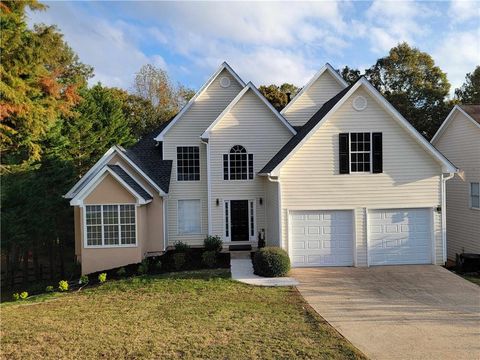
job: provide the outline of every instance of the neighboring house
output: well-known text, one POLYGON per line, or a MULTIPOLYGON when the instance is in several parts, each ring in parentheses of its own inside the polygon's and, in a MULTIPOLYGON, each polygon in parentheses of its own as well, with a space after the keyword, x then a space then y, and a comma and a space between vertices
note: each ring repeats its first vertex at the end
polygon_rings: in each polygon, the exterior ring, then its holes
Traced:
POLYGON ((259 238, 265 238, 268 245, 282 247, 289 252, 293 266, 361 266, 391 264, 443 264, 445 260, 445 228, 441 215, 444 181, 456 168, 412 127, 363 77, 350 87, 330 65, 326 64, 281 113, 277 112, 252 83, 245 84, 225 62, 173 119, 129 149, 112 147, 66 195, 75 208, 76 254, 82 265, 82 274, 139 262, 145 257, 162 253, 179 241, 200 247, 208 234, 220 236, 226 245, 239 244, 256 246, 259 238))
POLYGON ((431 143, 460 168, 462 172, 447 183, 446 199, 447 209, 446 213, 447 231, 447 251, 448 259, 455 260, 456 254, 465 253, 475 253, 480 254, 480 123, 480 105, 456 105, 449 114, 444 122, 432 139, 431 143))

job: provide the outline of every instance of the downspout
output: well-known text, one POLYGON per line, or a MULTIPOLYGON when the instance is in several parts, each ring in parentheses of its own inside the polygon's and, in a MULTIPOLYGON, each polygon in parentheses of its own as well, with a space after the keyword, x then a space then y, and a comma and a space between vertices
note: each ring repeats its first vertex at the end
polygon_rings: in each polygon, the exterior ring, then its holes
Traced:
POLYGON ((167 251, 166 250, 168 246, 167 231, 167 213, 166 215, 167 207, 167 203, 166 205, 167 200, 167 196, 164 196, 162 199, 163 207, 162 212, 163 210, 163 231, 164 243, 164 247, 163 251, 167 251))
POLYGON ((278 204, 278 230, 279 244, 281 248, 283 244, 282 233, 282 206, 281 187, 281 183, 278 177, 276 178, 272 178, 271 175, 268 175, 268 180, 270 181, 278 184, 277 190, 278 204))
POLYGON ((211 211, 211 181, 210 160, 210 149, 208 139, 206 139, 200 138, 201 142, 206 145, 207 170, 207 212, 208 222, 207 220, 208 226, 208 235, 211 235, 212 231, 211 218, 212 220, 211 211))
POLYGON ((442 258, 444 265, 447 260, 447 244, 446 221, 446 182, 454 176, 454 173, 450 173, 446 176, 442 172, 441 179, 441 215, 442 237, 442 246, 443 258, 442 258))

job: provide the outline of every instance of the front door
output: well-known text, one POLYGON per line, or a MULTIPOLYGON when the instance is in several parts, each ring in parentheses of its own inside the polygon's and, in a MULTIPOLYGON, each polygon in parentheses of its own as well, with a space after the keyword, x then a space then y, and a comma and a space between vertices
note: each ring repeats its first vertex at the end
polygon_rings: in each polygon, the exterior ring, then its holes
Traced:
POLYGON ((248 208, 249 200, 230 200, 231 208, 231 241, 249 241, 249 232, 248 215, 249 213, 248 208))

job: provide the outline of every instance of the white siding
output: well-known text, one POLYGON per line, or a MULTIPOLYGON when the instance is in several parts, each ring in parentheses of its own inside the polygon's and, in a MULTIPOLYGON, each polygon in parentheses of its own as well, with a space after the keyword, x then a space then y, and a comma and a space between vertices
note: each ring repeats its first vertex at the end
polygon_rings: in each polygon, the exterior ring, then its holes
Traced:
MULTIPOLYGON (((436 207, 441 204, 441 195, 440 182, 441 166, 428 154, 418 144, 367 92, 360 87, 336 112, 290 159, 282 168, 280 174, 282 193, 282 226, 283 246, 287 249, 287 210, 314 209, 355 209, 356 228, 356 265, 362 266, 367 264, 366 228, 365 220, 366 209, 383 208, 436 207), (339 174, 338 165, 338 134, 342 132, 365 132, 368 131, 383 132, 383 173, 379 174, 362 173, 356 174, 339 174), (352 100, 357 95, 363 95, 368 101, 368 108, 361 112, 355 111, 352 107, 352 100)), ((435 242, 437 263, 441 263, 442 242, 440 228, 440 214, 435 211, 435 242)))
POLYGON ((183 241, 193 245, 201 245, 208 231, 207 192, 206 146, 200 142, 200 136, 241 90, 241 86, 230 74, 227 70, 223 70, 201 96, 197 98, 190 108, 165 135, 163 145, 164 159, 173 159, 167 214, 168 244, 172 245, 178 241, 183 241), (198 235, 178 235, 177 228, 177 203, 179 199, 200 199, 202 206, 202 233, 198 235), (176 156, 176 146, 200 146, 200 181, 177 181, 176 156), (230 78, 231 85, 227 88, 222 88, 219 83, 222 76, 230 78))
POLYGON ((255 94, 252 90, 248 90, 238 102, 212 130, 209 141, 211 161, 211 178, 212 234, 224 236, 223 206, 216 206, 216 198, 222 204, 225 199, 256 199, 256 234, 262 229, 267 229, 265 210, 267 205, 265 201, 266 197, 265 183, 268 179, 254 175, 254 180, 238 180, 224 181, 223 176, 223 154, 227 154, 233 145, 243 145, 249 153, 253 154, 254 160, 254 171, 256 175, 264 166, 292 136, 289 130, 255 94), (261 197, 264 201, 262 205, 258 204, 261 197))
POLYGON ((265 187, 266 189, 266 197, 265 201, 266 211, 266 243, 270 246, 280 246, 279 228, 280 222, 279 204, 278 191, 279 186, 277 182, 273 182, 266 179, 265 187))
POLYGON ((295 100, 283 114, 288 121, 294 126, 300 126, 305 124, 323 105, 327 101, 343 90, 343 86, 326 70, 308 89, 295 100))
POLYGON ((463 114, 457 111, 440 138, 434 144, 454 165, 464 171, 464 181, 458 175, 446 182, 447 198, 447 207, 446 211, 447 221, 447 258, 454 260, 456 253, 469 252, 480 253, 480 210, 470 209, 469 188, 471 182, 480 182, 480 128, 474 124, 463 114))

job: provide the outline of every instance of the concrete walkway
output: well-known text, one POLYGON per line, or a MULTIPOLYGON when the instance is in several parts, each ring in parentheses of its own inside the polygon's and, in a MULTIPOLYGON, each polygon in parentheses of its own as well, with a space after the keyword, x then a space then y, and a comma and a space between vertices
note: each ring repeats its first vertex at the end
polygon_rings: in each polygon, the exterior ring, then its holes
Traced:
POLYGON ((269 278, 257 276, 253 272, 253 267, 250 252, 235 251, 237 252, 231 252, 231 271, 232 279, 251 285, 264 286, 295 286, 299 284, 299 282, 293 278, 289 277, 269 278))
POLYGON ((480 359, 480 287, 438 266, 428 265, 411 265, 409 266, 388 266, 364 268, 297 268, 291 272, 300 282, 298 289, 307 302, 326 320, 359 349, 372 359, 480 359))

